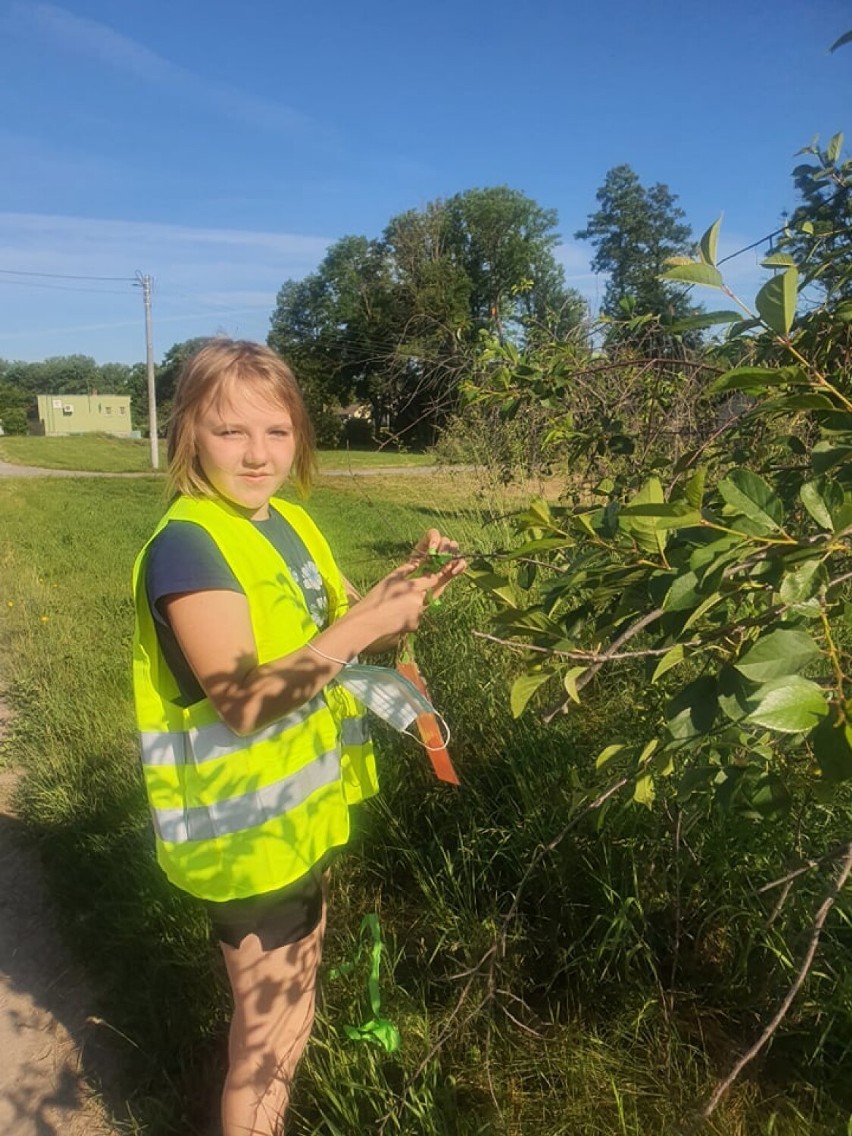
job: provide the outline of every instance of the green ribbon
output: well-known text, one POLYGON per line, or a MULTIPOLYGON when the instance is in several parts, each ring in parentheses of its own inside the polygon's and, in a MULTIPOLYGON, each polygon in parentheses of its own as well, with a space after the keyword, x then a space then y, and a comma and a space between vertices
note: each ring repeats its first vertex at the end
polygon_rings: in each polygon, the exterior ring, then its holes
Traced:
MULTIPOLYGON (((395 1052, 400 1048, 401 1042, 399 1031, 393 1023, 380 1016, 381 1002, 380 988, 379 984, 382 952, 384 947, 377 913, 369 913, 362 918, 358 933, 360 938, 368 929, 372 939, 370 950, 370 971, 368 979, 368 994, 373 1017, 361 1026, 343 1026, 343 1032, 352 1040, 373 1042, 389 1053, 395 1052)), ((366 944, 362 942, 357 951, 354 959, 332 970, 329 976, 331 980, 353 972, 366 944)))

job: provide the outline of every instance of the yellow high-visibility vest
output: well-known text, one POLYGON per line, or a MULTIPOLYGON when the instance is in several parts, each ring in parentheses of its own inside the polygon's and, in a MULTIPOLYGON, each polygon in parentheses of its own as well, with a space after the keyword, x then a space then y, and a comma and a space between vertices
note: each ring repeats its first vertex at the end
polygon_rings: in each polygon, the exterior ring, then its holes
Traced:
MULTIPOLYGON (((237 736, 221 719, 208 698, 182 707, 178 686, 161 652, 145 589, 145 565, 149 541, 136 560, 133 577, 136 617, 133 651, 134 690, 145 784, 154 824, 158 861, 172 883, 200 898, 218 901, 260 894, 286 886, 306 873, 330 848, 346 844, 349 834, 349 805, 372 795, 378 790, 375 762, 363 708, 349 692, 333 684, 288 715, 246 737, 237 736)), ((172 520, 195 522, 211 535, 247 596, 259 665, 284 656, 306 644, 317 633, 300 589, 282 557, 252 523, 222 499, 177 497, 150 539, 172 520)), ((270 503, 293 527, 316 564, 326 587, 330 621, 340 617, 349 607, 343 581, 326 542, 303 508, 276 499, 270 503)))

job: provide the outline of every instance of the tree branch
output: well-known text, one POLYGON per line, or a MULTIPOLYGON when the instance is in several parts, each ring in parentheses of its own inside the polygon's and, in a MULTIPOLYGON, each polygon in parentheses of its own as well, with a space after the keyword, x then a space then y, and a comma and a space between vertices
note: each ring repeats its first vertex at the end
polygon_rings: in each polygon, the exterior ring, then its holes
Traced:
POLYGON ((845 857, 833 884, 818 910, 814 920, 811 937, 801 966, 788 992, 777 1011, 756 1042, 736 1063, 726 1078, 717 1086, 702 1112, 704 1118, 709 1119, 723 1097, 728 1091, 747 1064, 753 1060, 769 1041, 786 1015, 792 1003, 810 972, 825 922, 830 911, 843 889, 852 869, 852 840, 845 847, 845 857))

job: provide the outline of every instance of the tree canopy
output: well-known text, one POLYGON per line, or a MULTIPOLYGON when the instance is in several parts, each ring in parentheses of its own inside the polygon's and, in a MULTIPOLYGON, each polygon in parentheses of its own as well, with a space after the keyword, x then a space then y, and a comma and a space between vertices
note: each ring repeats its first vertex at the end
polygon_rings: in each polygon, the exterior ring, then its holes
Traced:
POLYGON ((669 257, 689 253, 693 244, 691 227, 683 221, 686 213, 676 204, 678 198, 661 182, 645 189, 630 165, 622 164, 610 169, 596 195, 600 209, 589 215, 586 227, 575 232, 575 238, 590 241, 597 251, 590 265, 595 272, 609 274, 602 309, 607 316, 617 317, 625 315, 625 301, 629 302, 631 314, 642 315, 651 314, 676 319, 686 315, 693 305, 683 296, 683 290, 660 279, 669 257))
POLYGON ((490 331, 502 339, 526 341, 545 331, 575 326, 586 312, 581 296, 565 286, 563 271, 555 257, 557 215, 516 190, 504 186, 471 190, 392 217, 379 239, 348 235, 333 245, 317 270, 300 281, 289 280, 281 287, 267 342, 292 362, 307 393, 325 401, 355 398, 371 402, 375 422, 386 422, 396 430, 427 424, 426 435, 454 408, 464 367, 477 346, 481 331, 490 331))
POLYGON ((842 160, 843 134, 835 134, 823 150, 817 138, 800 152, 812 159, 797 165, 793 171, 794 184, 801 200, 789 221, 787 234, 781 244, 805 270, 807 282, 814 283, 827 298, 840 299, 852 296, 852 179, 852 159, 842 160))

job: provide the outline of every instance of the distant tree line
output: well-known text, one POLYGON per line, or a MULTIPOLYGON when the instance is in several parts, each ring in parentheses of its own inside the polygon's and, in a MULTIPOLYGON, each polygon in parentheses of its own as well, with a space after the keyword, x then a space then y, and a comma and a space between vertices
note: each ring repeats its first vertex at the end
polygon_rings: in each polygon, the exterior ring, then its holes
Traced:
MULTIPOLYGON (((322 444, 337 442, 348 403, 369 408, 370 422, 354 421, 349 426, 412 444, 432 442, 458 407, 462 383, 483 353, 483 344, 496 342, 525 350, 575 334, 586 325, 588 310, 582 295, 568 286, 558 256, 557 214, 515 189, 503 186, 469 190, 392 217, 379 238, 349 234, 333 244, 316 270, 299 280, 285 280, 278 294, 267 342, 292 364, 305 393, 322 444)), ((666 184, 644 186, 630 166, 623 164, 609 170, 597 194, 598 207, 574 236, 594 246, 591 268, 607 277, 601 315, 613 325, 610 335, 632 335, 638 326, 648 348, 648 319, 656 319, 659 332, 651 346, 657 355, 671 349, 670 329, 700 312, 688 288, 660 279, 669 258, 694 252, 692 229, 666 184)), ((820 264, 818 284, 841 294, 849 279, 850 163, 832 150, 821 151, 816 142, 802 152, 817 160, 798 165, 793 175, 800 203, 791 220, 790 248, 801 261, 820 264)), ((134 427, 147 431, 147 388, 144 364, 98 364, 89 356, 73 355, 32 363, 0 361, 0 418, 7 433, 25 431, 38 393, 118 393, 131 395, 134 427)), ((156 370, 159 429, 164 432, 180 365, 204 339, 191 339, 173 344, 156 370)))

